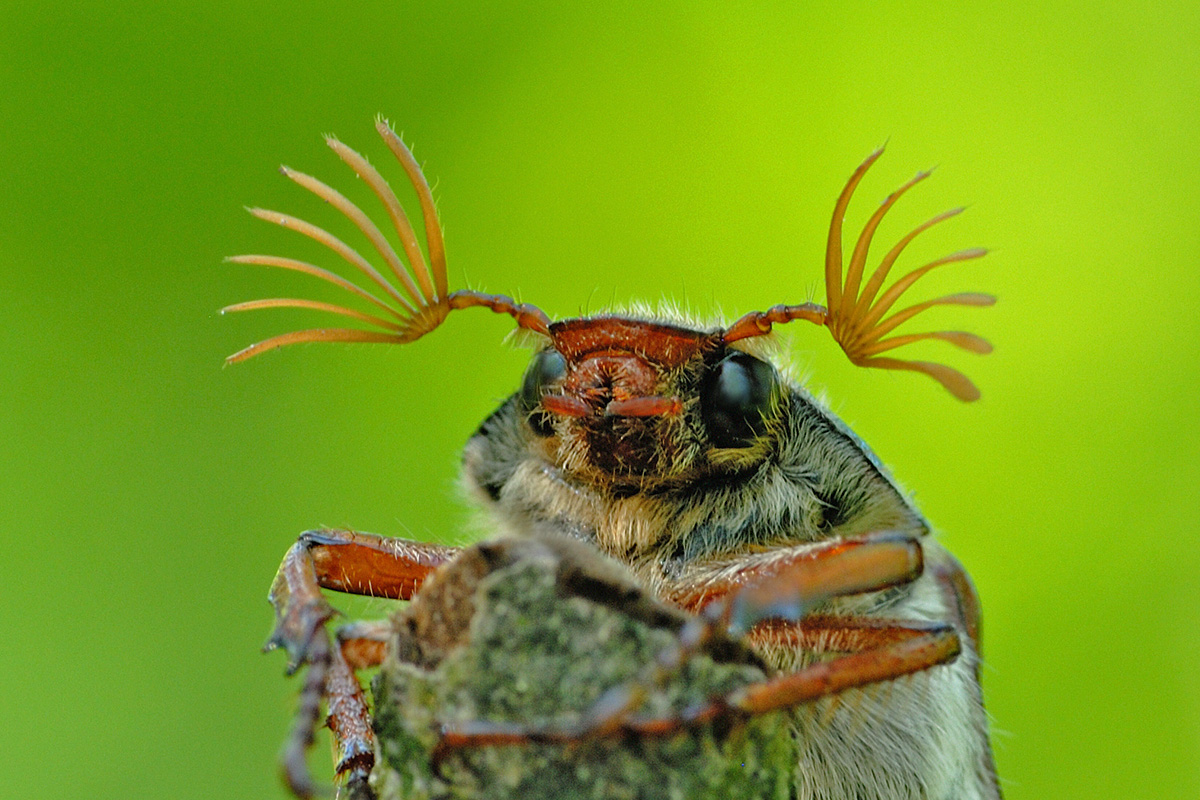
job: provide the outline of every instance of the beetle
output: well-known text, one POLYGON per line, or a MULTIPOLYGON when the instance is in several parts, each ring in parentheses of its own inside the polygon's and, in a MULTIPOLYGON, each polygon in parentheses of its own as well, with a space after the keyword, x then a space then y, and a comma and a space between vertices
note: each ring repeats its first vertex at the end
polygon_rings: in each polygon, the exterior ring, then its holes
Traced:
MULTIPOLYGON (((323 267, 279 256, 241 255, 228 261, 299 271, 341 287, 374 308, 370 311, 305 299, 275 298, 228 305, 227 312, 286 307, 331 312, 369 327, 295 330, 252 345, 227 358, 236 363, 286 345, 320 341, 409 343, 440 326, 451 311, 477 306, 510 316, 536 349, 519 389, 482 423, 463 451, 463 479, 499 535, 580 541, 621 564, 647 596, 738 634, 770 670, 758 706, 731 709, 739 714, 789 706, 798 756, 794 794, 801 798, 999 798, 979 680, 979 602, 962 565, 935 540, 930 525, 864 441, 777 366, 773 326, 801 320, 825 327, 854 364, 926 374, 963 402, 979 398, 978 388, 961 372, 943 364, 898 359, 884 353, 914 341, 934 338, 982 355, 992 348, 982 337, 958 331, 892 335, 895 327, 937 305, 988 306, 995 298, 975 292, 948 295, 892 312, 897 301, 919 278, 938 266, 980 258, 984 248, 963 249, 913 270, 884 288, 892 267, 915 236, 963 211, 959 207, 930 218, 899 240, 867 276, 868 251, 878 225, 903 194, 930 175, 922 171, 882 201, 844 259, 841 227, 851 196, 883 149, 876 150, 854 171, 835 203, 825 258, 825 303, 779 304, 715 327, 641 310, 554 321, 537 306, 473 290, 449 291, 443 238, 431 191, 415 158, 386 121, 376 120, 377 131, 418 193, 426 248, 385 178, 361 155, 331 136, 325 141, 380 200, 398 237, 403 257, 364 212, 325 182, 283 166, 282 174, 335 207, 359 229, 385 263, 391 279, 333 233, 287 214, 254 208, 253 216, 302 233, 337 254, 379 289, 374 293, 323 267), (886 553, 896 535, 919 550, 917 569, 904 577, 876 562, 856 568, 857 589, 841 589, 795 576, 797 565, 839 564, 847 548, 886 553), (822 713, 793 687, 831 673, 816 696, 836 695, 854 700, 822 713), (789 581, 804 583, 812 602, 781 612, 789 581), (869 691, 880 682, 892 682, 886 695, 869 691)), ((297 720, 284 761, 289 784, 302 797, 315 791, 302 760, 324 699, 338 751, 337 770, 363 791, 374 760, 370 715, 354 670, 380 663, 392 632, 387 624, 350 624, 332 642, 324 627, 334 613, 321 588, 410 600, 432 574, 454 563, 459 549, 347 531, 308 531, 287 553, 270 591, 278 622, 268 646, 288 649, 290 671, 309 665, 297 720)), ((548 731, 501 731, 483 726, 443 734, 453 748, 528 741, 548 731)), ((636 714, 629 708, 608 723, 613 731, 636 729, 636 714)))

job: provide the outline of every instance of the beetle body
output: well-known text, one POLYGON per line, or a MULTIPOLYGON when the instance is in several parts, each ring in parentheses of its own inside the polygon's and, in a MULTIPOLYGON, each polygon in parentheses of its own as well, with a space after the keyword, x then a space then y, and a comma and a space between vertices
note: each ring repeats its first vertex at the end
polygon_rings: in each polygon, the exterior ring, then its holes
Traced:
MULTIPOLYGON (((847 261, 843 259, 842 220, 855 188, 881 151, 876 151, 854 172, 835 205, 825 262, 826 304, 779 305, 745 315, 727 326, 700 327, 676 318, 635 313, 553 321, 537 307, 472 290, 449 291, 441 230, 427 182, 409 151, 385 122, 376 127, 420 197, 428 258, 388 182, 364 158, 333 138, 327 143, 379 197, 395 227, 403 258, 361 210, 317 179, 284 168, 284 175, 328 202, 358 227, 396 278, 394 283, 342 240, 295 217, 255 208, 251 213, 323 243, 384 292, 378 296, 321 267, 278 256, 240 255, 231 261, 294 270, 333 283, 383 310, 386 316, 316 301, 274 298, 237 304, 226 311, 289 307, 331 312, 371 327, 306 329, 273 337, 229 357, 234 362, 298 341, 409 342, 439 327, 451 311, 478 306, 511 316, 537 348, 520 388, 482 424, 465 447, 463 481, 484 508, 489 532, 516 537, 570 537, 626 565, 636 583, 659 601, 702 615, 717 608, 774 673, 763 686, 713 706, 746 714, 788 706, 799 756, 794 773, 795 796, 804 800, 969 800, 998 797, 978 679, 978 602, 964 570, 931 536, 929 525, 862 441, 777 366, 771 326, 801 320, 826 327, 854 364, 923 373, 966 402, 980 395, 965 375, 945 365, 897 359, 883 353, 915 341, 933 338, 979 354, 991 349, 982 338, 958 331, 892 335, 894 328, 934 305, 986 306, 995 298, 975 292, 950 295, 891 312, 898 298, 932 268, 983 256, 977 247, 935 260, 884 286, 901 252, 919 233, 961 212, 956 208, 925 221, 891 248, 868 277, 865 266, 874 233, 884 215, 926 172, 891 194, 868 220, 847 261), (878 580, 868 564, 857 583, 819 570, 838 561, 841 545, 884 553, 876 535, 905 537, 924 558, 906 578, 878 580), (803 604, 785 579, 800 567, 816 569, 803 604), (754 618, 739 629, 739 608, 754 607, 754 618)), ((287 761, 289 779, 299 794, 311 792, 302 762, 322 696, 327 697, 340 754, 338 768, 362 789, 373 761, 369 717, 352 668, 379 662, 387 634, 356 628, 330 647, 323 626, 332 613, 319 588, 411 598, 431 571, 454 557, 450 549, 344 532, 313 532, 290 550, 271 590, 279 621, 271 643, 288 647, 292 667, 311 665, 301 713, 287 761)), ((671 730, 618 720, 605 730, 671 730)), ((495 732, 458 741, 495 741, 495 732)))

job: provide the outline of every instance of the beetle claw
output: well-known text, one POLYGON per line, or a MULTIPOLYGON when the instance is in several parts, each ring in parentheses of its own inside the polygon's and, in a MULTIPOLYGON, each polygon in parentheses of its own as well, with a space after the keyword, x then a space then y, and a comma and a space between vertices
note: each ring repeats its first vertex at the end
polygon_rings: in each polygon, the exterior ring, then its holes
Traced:
POLYGON ((288 655, 286 674, 290 676, 307 663, 311 662, 310 656, 314 639, 324 630, 325 623, 338 613, 322 599, 301 604, 288 603, 279 617, 275 630, 264 646, 264 653, 280 647, 285 649, 288 655))

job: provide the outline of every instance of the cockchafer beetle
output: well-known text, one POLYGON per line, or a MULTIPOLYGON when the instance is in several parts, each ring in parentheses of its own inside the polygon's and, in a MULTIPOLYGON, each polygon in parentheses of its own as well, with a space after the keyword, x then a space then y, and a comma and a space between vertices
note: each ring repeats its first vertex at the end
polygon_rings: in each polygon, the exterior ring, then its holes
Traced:
MULTIPOLYGON (((901 323, 936 305, 987 306, 995 299, 980 293, 952 294, 892 312, 898 298, 934 267, 981 257, 983 248, 962 250, 924 265, 883 288, 894 263, 916 235, 962 211, 954 208, 919 225, 891 248, 868 278, 865 268, 872 237, 885 214, 906 191, 929 175, 924 171, 887 197, 867 222, 846 262, 842 245, 843 218, 855 188, 883 150, 876 150, 856 169, 835 203, 825 262, 826 304, 779 305, 746 314, 728 325, 702 327, 672 315, 636 311, 554 321, 536 306, 472 290, 449 291, 442 231, 428 185, 413 155, 385 121, 375 127, 417 191, 424 225, 425 252, 394 191, 364 157, 332 137, 327 142, 379 198, 400 241, 400 253, 359 207, 316 178, 283 167, 283 173, 351 219, 387 265, 395 283, 334 234, 289 215, 253 208, 251 214, 310 237, 343 258, 381 291, 375 294, 322 267, 284 257, 245 254, 228 260, 298 271, 335 284, 375 307, 369 311, 302 299, 265 299, 228 306, 225 312, 289 306, 339 314, 369 327, 304 329, 267 339, 228 357, 234 363, 285 345, 319 341, 408 343, 437 328, 452 310, 478 306, 511 316, 537 349, 520 388, 481 424, 464 449, 463 478, 499 536, 534 541, 575 541, 624 565, 624 578, 607 573, 609 587, 636 585, 649 602, 702 622, 675 626, 685 655, 716 635, 736 635, 769 670, 765 680, 689 720, 646 720, 632 700, 591 716, 595 724, 565 728, 478 724, 445 728, 439 750, 607 735, 657 735, 721 716, 789 708, 797 756, 793 796, 806 799, 999 798, 979 684, 979 605, 966 571, 931 537, 929 524, 862 440, 775 365, 768 336, 774 325, 802 319, 826 327, 855 365, 928 374, 964 402, 980 392, 961 372, 942 364, 897 359, 883 353, 917 340, 938 339, 979 354, 992 348, 977 335, 954 331, 890 335, 901 323), (898 543, 917 550, 907 575, 886 557, 898 543), (832 695, 846 701, 820 712, 813 700, 832 695), (847 550, 867 554, 862 562, 845 561, 847 550), (886 694, 870 690, 891 681, 886 694)), ((324 625, 334 613, 320 588, 407 600, 460 553, 457 548, 325 529, 304 534, 286 556, 270 592, 278 620, 270 644, 288 649, 291 670, 310 665, 297 722, 285 759, 286 775, 297 795, 313 793, 303 758, 324 699, 339 752, 337 768, 362 793, 375 758, 369 711, 354 670, 380 663, 396 633, 393 624, 349 624, 332 644, 324 625)), ((591 560, 572 545, 565 560, 586 571, 591 560)), ((521 545, 492 545, 521 553, 521 545)))

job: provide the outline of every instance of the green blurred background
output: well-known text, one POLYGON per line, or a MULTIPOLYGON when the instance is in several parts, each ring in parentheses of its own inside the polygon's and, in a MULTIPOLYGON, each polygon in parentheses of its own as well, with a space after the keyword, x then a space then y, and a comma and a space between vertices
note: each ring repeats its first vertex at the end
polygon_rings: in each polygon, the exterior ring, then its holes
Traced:
MULTIPOLYGON (((478 422, 518 383, 527 355, 498 345, 512 322, 475 311, 411 347, 307 345, 223 369, 221 358, 253 340, 317 322, 303 311, 219 318, 223 304, 273 294, 337 298, 305 276, 221 263, 228 253, 270 252, 334 263, 307 240, 250 218, 241 205, 276 207, 345 231, 321 203, 274 172, 280 162, 320 176, 373 209, 368 196, 318 136, 333 131, 403 183, 370 127, 377 111, 395 119, 436 185, 455 285, 518 293, 559 317, 636 299, 675 298, 697 311, 733 314, 818 295, 824 236, 834 198, 854 165, 885 139, 890 149, 865 181, 847 224, 854 231, 879 200, 921 167, 942 167, 898 206, 880 233, 887 246, 920 220, 964 202, 969 212, 918 239, 901 267, 979 244, 993 254, 931 275, 919 295, 982 289, 1002 298, 994 310, 939 309, 926 322, 981 332, 997 346, 989 358, 929 348, 972 375, 985 397, 968 407, 920 376, 854 370, 818 328, 790 326, 796 365, 894 469, 975 577, 985 606, 985 684, 999 768, 1009 798, 1200 797, 1200 563, 1196 503, 1200 195, 1200 13, 1196 4, 718 4, 612 4, 571 9, 514 3, 204 4, 7 4, 0 27, 0 508, 3 514, 0 776, 6 797, 283 797, 274 768, 299 683, 282 678, 283 656, 257 653, 271 622, 264 594, 280 557, 299 531, 325 523, 423 539, 467 540, 469 513, 454 489, 459 448, 478 422)), ((384 614, 378 601, 344 605, 356 614, 384 614)), ((328 754, 319 747, 312 763, 328 776, 328 754)))

